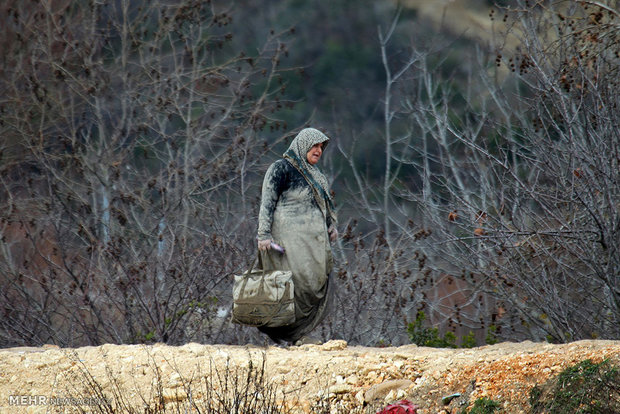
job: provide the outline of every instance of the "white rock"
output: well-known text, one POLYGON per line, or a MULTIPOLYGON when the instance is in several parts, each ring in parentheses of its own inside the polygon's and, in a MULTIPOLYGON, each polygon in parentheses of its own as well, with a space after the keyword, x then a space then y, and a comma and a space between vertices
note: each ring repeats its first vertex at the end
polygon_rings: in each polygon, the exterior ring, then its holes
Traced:
POLYGON ((329 393, 332 394, 341 394, 348 393, 352 391, 352 389, 350 385, 345 383, 340 383, 329 387, 329 393))

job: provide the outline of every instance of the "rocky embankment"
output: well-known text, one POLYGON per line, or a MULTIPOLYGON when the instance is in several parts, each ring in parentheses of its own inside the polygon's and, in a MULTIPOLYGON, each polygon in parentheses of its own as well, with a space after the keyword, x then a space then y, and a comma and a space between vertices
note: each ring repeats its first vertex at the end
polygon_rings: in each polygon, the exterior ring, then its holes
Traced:
POLYGON ((482 396, 502 403, 505 413, 521 413, 528 409, 529 390, 536 384, 541 384, 567 367, 586 359, 600 362, 604 357, 620 361, 620 341, 589 340, 559 345, 528 342, 499 344, 470 349, 440 349, 409 346, 378 348, 349 346, 343 341, 330 341, 322 345, 306 345, 290 348, 188 344, 183 346, 151 345, 108 345, 70 349, 54 347, 0 349, 0 413, 97 412, 96 405, 103 399, 128 413, 132 408, 142 413, 145 407, 162 408, 162 404, 176 412, 178 407, 205 406, 207 398, 223 398, 226 390, 248 390, 248 383, 260 382, 264 372, 264 388, 255 398, 273 398, 274 404, 282 404, 296 412, 312 412, 313 407, 327 407, 324 412, 373 413, 390 402, 406 399, 419 405, 419 413, 456 413, 482 396), (459 394, 444 405, 447 396, 459 394), (254 376, 247 377, 249 367, 254 376))

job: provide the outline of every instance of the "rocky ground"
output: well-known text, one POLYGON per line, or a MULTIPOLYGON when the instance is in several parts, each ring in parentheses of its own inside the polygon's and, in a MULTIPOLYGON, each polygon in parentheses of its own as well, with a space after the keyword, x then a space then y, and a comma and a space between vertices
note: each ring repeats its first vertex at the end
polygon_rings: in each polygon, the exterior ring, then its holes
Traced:
POLYGON ((118 412, 143 412, 164 406, 174 412, 183 412, 194 403, 200 407, 207 398, 222 397, 224 390, 248 389, 248 367, 259 376, 250 378, 249 382, 260 382, 260 373, 265 373, 265 388, 258 398, 273 396, 274 400, 297 412, 346 412, 373 413, 390 402, 406 399, 420 405, 419 413, 457 413, 480 397, 488 397, 501 403, 506 413, 521 413, 528 409, 529 390, 536 384, 541 384, 567 367, 586 359, 598 362, 607 357, 620 363, 620 341, 591 340, 559 345, 528 342, 499 344, 470 349, 440 349, 409 346, 378 348, 349 346, 343 341, 331 341, 324 344, 293 347, 218 346, 191 343, 183 346, 151 345, 108 345, 70 349, 47 346, 40 348, 13 348, 0 350, 0 413, 97 412, 97 398, 104 398, 121 408, 118 412), (441 399, 454 394, 461 394, 445 405, 441 399))

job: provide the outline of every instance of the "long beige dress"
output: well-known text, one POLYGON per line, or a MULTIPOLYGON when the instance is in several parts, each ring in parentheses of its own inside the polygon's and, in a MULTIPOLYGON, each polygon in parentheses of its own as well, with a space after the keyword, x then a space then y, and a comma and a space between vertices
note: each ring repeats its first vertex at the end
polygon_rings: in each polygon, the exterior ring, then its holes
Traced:
POLYGON ((328 280, 333 264, 331 248, 328 233, 328 227, 336 224, 332 201, 328 194, 327 181, 317 168, 307 163, 305 155, 312 146, 321 142, 325 144, 328 139, 325 135, 314 129, 304 129, 295 139, 282 159, 275 162, 269 167, 263 182, 258 233, 259 240, 272 239, 287 250, 282 254, 272 249, 262 253, 260 267, 266 269, 292 270, 295 290, 296 320, 294 324, 275 328, 258 328, 275 341, 287 341, 294 342, 314 329, 326 314, 331 285, 328 280))

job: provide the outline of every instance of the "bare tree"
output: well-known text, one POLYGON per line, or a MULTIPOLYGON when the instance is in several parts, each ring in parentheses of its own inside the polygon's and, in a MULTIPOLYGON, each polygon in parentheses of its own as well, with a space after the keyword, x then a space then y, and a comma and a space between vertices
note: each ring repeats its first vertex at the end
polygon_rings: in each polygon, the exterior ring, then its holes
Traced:
POLYGON ((1 344, 55 342, 66 346, 107 342, 202 340, 224 334, 214 315, 229 292, 229 275, 244 265, 247 252, 252 248, 256 204, 251 189, 263 155, 285 134, 286 124, 274 117, 277 110, 290 103, 282 98, 286 87, 281 76, 286 49, 282 39, 287 33, 266 33, 262 47, 242 51, 233 41, 233 4, 211 1, 127 1, 101 2, 69 0, 36 3, 10 2, 3 6, 4 32, 0 88, 2 167, 1 259, 0 340, 1 344))
POLYGON ((471 76, 466 110, 451 118, 450 94, 431 87, 437 80, 426 70, 427 99, 412 101, 412 114, 421 133, 436 150, 423 152, 425 159, 434 160, 420 169, 426 191, 410 194, 424 209, 424 218, 433 224, 433 268, 456 276, 475 289, 471 300, 489 295, 498 301, 491 318, 485 315, 480 324, 499 323, 518 332, 512 336, 562 341, 594 337, 618 338, 620 278, 619 232, 620 228, 618 105, 617 93, 619 60, 616 41, 620 28, 616 2, 561 2, 517 2, 517 7, 505 9, 508 30, 500 40, 512 35, 519 47, 507 47, 496 56, 497 73, 493 74, 489 60, 480 55, 480 69, 471 76))
POLYGON ((413 321, 417 310, 425 309, 430 323, 461 336, 475 330, 479 344, 489 331, 504 338, 564 341, 595 337, 618 338, 620 277, 619 152, 617 97, 619 62, 617 39, 620 30, 616 2, 516 2, 513 8, 496 9, 491 18, 503 12, 503 23, 496 25, 496 44, 455 68, 447 68, 450 45, 441 42, 426 48, 416 43, 405 56, 389 52, 390 41, 398 29, 397 19, 379 40, 386 75, 383 134, 359 130, 349 146, 339 148, 352 173, 345 210, 359 218, 361 230, 347 235, 342 246, 345 265, 339 274, 344 293, 340 301, 344 313, 355 315, 353 327, 341 326, 339 331, 364 342, 400 342, 398 323, 413 321), (386 150, 381 185, 356 162, 355 152, 358 144, 380 136, 386 150), (378 314, 390 317, 373 319, 378 314))
MULTIPOLYGON (((288 126, 278 118, 278 111, 293 106, 285 97, 289 32, 270 32, 268 28, 237 29, 255 5, 222 1, 128 1, 49 0, 33 4, 9 0, 0 7, 3 30, 0 40, 0 284, 0 345, 54 342, 64 345, 156 341, 181 342, 189 340, 236 342, 256 339, 250 329, 229 329, 225 316, 230 304, 230 274, 241 270, 253 253, 260 178, 273 146, 286 139, 288 126)), ((495 8, 505 14, 492 48, 450 67, 453 44, 443 41, 400 48, 410 33, 398 14, 389 26, 378 30, 377 52, 384 76, 384 89, 376 109, 382 124, 340 125, 339 153, 325 155, 334 173, 342 173, 337 198, 342 223, 335 282, 339 287, 335 311, 322 327, 325 337, 342 337, 356 344, 398 344, 407 341, 405 325, 423 308, 433 324, 461 335, 475 329, 480 343, 488 326, 497 325, 503 338, 566 340, 598 336, 617 338, 620 312, 618 95, 618 2, 517 1, 509 8, 495 8), (372 166, 361 163, 359 153, 371 146, 375 151, 372 166)))
POLYGON ((404 103, 410 90, 407 85, 418 83, 417 68, 429 52, 411 48, 404 54, 394 46, 399 27, 400 10, 398 10, 387 28, 379 27, 377 46, 385 76, 384 92, 380 104, 383 124, 380 131, 353 130, 351 140, 346 144, 338 142, 339 152, 352 179, 344 183, 346 194, 342 208, 349 220, 343 227, 344 234, 337 250, 340 255, 339 269, 337 274, 338 294, 337 306, 329 326, 331 336, 341 335, 350 342, 376 345, 407 343, 406 325, 424 305, 426 300, 436 303, 444 296, 436 291, 429 296, 431 279, 426 264, 426 256, 419 242, 429 236, 430 230, 414 222, 415 209, 403 196, 403 189, 407 187, 406 171, 416 160, 413 148, 417 138, 412 134, 409 108, 404 103), (366 172, 363 165, 359 165, 357 154, 367 141, 379 142, 384 154, 372 153, 373 166, 382 165, 380 178, 366 172))

